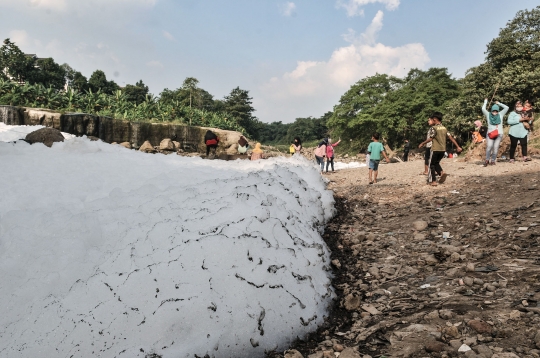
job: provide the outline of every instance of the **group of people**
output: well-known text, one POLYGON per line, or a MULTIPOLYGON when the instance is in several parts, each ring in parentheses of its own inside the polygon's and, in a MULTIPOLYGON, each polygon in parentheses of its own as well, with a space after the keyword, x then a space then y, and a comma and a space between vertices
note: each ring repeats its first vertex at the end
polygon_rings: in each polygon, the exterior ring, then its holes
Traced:
MULTIPOLYGON (((475 121, 476 130, 474 136, 474 142, 486 141, 486 156, 484 166, 495 165, 499 149, 503 136, 503 120, 510 107, 497 101, 491 108, 491 113, 487 109, 487 99, 485 99, 482 107, 482 111, 486 119, 487 127, 484 127, 480 121, 475 121)), ((527 155, 527 146, 529 133, 533 128, 534 115, 532 102, 528 101, 523 102, 517 101, 513 111, 508 115, 507 122, 509 126, 510 150, 510 163, 515 163, 515 154, 518 143, 520 144, 523 161, 530 161, 531 159, 527 155)))
MULTIPOLYGON (((208 129, 206 133, 205 132, 204 142, 206 146, 206 158, 214 158, 217 150, 220 139, 215 133, 208 129)), ((249 144, 247 140, 244 136, 240 136, 240 137, 237 143, 237 150, 239 154, 247 154, 249 144)), ((252 160, 264 159, 264 154, 260 143, 256 143, 254 148, 251 153, 250 158, 252 160)))
MULTIPOLYGON (((419 144, 419 148, 425 147, 424 159, 425 169, 423 174, 428 176, 428 184, 435 186, 446 181, 447 175, 441 166, 441 161, 447 154, 447 140, 453 143, 458 154, 463 150, 442 123, 443 115, 439 112, 434 112, 428 119, 429 129, 426 140, 419 144)), ((496 101, 489 112, 487 108, 488 99, 484 99, 482 109, 487 125, 483 125, 482 121, 475 121, 475 130, 473 134, 473 144, 486 141, 486 155, 484 166, 495 165, 499 149, 503 136, 503 119, 510 108, 504 104, 496 101)), ((532 160, 527 155, 527 144, 530 131, 532 131, 534 118, 533 105, 530 101, 517 101, 513 111, 508 114, 507 123, 509 127, 510 149, 510 163, 515 163, 515 153, 519 142, 524 162, 532 160)), ((374 133, 367 150, 368 174, 369 184, 377 183, 378 167, 382 156, 389 161, 383 145, 380 141, 379 133, 374 133)), ((341 139, 334 143, 327 137, 322 140, 314 150, 315 159, 323 174, 326 162, 326 172, 334 171, 334 148, 340 144, 341 139)), ((211 151, 215 154, 220 139, 210 129, 205 136, 206 151, 207 157, 211 151)), ((302 152, 302 141, 296 136, 290 146, 290 152, 292 155, 302 152)), ((251 160, 263 159, 261 144, 257 143, 252 151, 251 160)), ((238 142, 238 153, 246 153, 249 145, 247 140, 242 136, 238 142)), ((407 162, 410 149, 409 141, 405 140, 403 160, 407 162)))
POLYGON ((325 159, 326 157, 326 172, 328 172, 330 165, 333 173, 334 171, 334 148, 340 144, 341 140, 340 138, 336 143, 332 143, 332 139, 327 137, 320 142, 314 152, 315 157, 318 165, 320 165, 321 169, 321 173, 324 173, 325 159))

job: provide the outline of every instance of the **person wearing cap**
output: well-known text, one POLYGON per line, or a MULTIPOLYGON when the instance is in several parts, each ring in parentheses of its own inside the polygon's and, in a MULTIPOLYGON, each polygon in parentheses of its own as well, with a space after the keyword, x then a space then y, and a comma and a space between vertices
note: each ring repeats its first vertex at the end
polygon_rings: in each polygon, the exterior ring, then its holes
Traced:
POLYGON ((484 101, 482 108, 482 112, 486 118, 488 126, 486 140, 487 140, 486 153, 486 158, 484 163, 484 167, 490 164, 495 165, 499 148, 503 135, 503 119, 509 108, 509 107, 497 101, 491 108, 491 112, 488 112, 486 107, 488 102, 487 97, 484 101), (499 110, 501 106, 503 109, 499 110))

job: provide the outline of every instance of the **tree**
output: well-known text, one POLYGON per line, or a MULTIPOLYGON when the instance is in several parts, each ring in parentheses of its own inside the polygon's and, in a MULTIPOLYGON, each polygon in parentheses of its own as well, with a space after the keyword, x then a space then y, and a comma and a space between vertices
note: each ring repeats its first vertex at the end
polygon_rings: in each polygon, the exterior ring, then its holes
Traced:
POLYGON ((89 88, 87 79, 81 72, 77 71, 70 66, 66 63, 60 66, 64 69, 67 83, 68 87, 78 90, 80 92, 87 91, 89 88))
POLYGON ((149 87, 144 84, 142 80, 141 80, 134 85, 127 84, 125 88, 124 92, 128 101, 139 104, 145 101, 146 97, 149 93, 149 87))
POLYGON ((238 121, 238 122, 246 131, 248 135, 255 139, 259 139, 259 135, 260 121, 252 114, 255 110, 252 106, 252 97, 249 97, 249 91, 240 89, 239 87, 235 87, 229 95, 224 97, 224 110, 238 121))
POLYGON ((286 142, 287 132, 291 125, 292 124, 285 124, 280 121, 276 122, 268 123, 261 123, 258 129, 258 140, 263 143, 268 144, 283 144, 286 142))
POLYGON ((45 58, 43 59, 38 59, 36 62, 37 67, 30 79, 30 83, 38 83, 43 85, 46 87, 51 87, 58 90, 63 89, 66 83, 66 72, 65 68, 56 63, 52 58, 45 58))
POLYGON ((388 93, 402 86, 403 81, 395 77, 384 74, 377 74, 358 81, 341 97, 339 104, 335 106, 332 116, 328 120, 327 125, 332 135, 343 138, 343 145, 346 149, 357 150, 366 148, 369 143, 371 134, 377 131, 378 126, 374 116, 377 105, 382 102, 388 93))
MULTIPOLYGON (((422 142, 426 129, 426 121, 430 114, 436 111, 444 111, 450 102, 459 96, 460 92, 459 82, 448 74, 447 68, 431 68, 426 71, 415 69, 410 70, 407 76, 401 79, 384 75, 376 75, 360 81, 352 87, 341 99, 328 123, 330 130, 334 134, 350 140, 344 140, 344 147, 354 150, 362 150, 366 148, 373 133, 378 132, 390 146, 399 147, 406 138, 415 142, 422 142)), ((453 129, 452 123, 448 128, 453 129)))
POLYGON ((0 49, 0 67, 3 71, 0 71, 0 77, 5 80, 11 79, 14 81, 21 83, 26 81, 35 75, 35 63, 36 59, 35 56, 28 56, 23 53, 15 43, 11 42, 9 38, 4 40, 3 45, 0 49))
POLYGON ((107 94, 113 94, 120 87, 113 81, 108 81, 104 72, 100 70, 95 70, 91 76, 88 82, 89 88, 94 92, 100 91, 107 94))
POLYGON ((160 95, 160 101, 163 103, 178 103, 178 104, 186 107, 215 112, 222 110, 224 108, 216 109, 214 105, 215 103, 211 94, 205 90, 197 86, 199 82, 195 77, 189 77, 184 80, 182 87, 179 88, 173 91, 165 88, 160 95))

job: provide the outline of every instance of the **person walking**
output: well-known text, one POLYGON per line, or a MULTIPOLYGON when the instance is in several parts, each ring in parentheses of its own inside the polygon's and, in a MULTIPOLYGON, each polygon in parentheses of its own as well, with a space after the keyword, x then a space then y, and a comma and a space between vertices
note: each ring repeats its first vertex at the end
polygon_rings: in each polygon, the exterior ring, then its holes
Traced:
POLYGON ((484 167, 490 164, 495 165, 499 147, 503 137, 503 119, 509 108, 509 107, 497 101, 492 107, 489 113, 486 108, 488 102, 487 97, 484 101, 482 108, 482 112, 486 118, 488 126, 486 140, 487 140, 486 153, 486 158, 484 163, 484 167), (501 106, 503 109, 499 110, 501 106))
POLYGON ((408 160, 409 153, 410 149, 410 144, 409 140, 405 139, 404 149, 403 160, 405 162, 409 161, 408 160))
POLYGON ((314 154, 318 165, 320 165, 321 171, 322 174, 324 171, 324 158, 326 155, 327 139, 326 139, 319 143, 318 147, 314 150, 314 154))
POLYGON ((367 150, 370 156, 369 163, 369 167, 368 174, 369 184, 377 183, 378 169, 381 158, 381 154, 383 155, 387 163, 391 162, 390 161, 385 151, 383 144, 379 142, 380 136, 378 133, 374 133, 371 138, 372 142, 369 145, 367 150))
POLYGON ((527 144, 528 130, 526 127, 530 119, 528 116, 524 115, 525 113, 523 105, 521 101, 518 101, 515 106, 515 109, 508 115, 507 123, 510 127, 509 131, 510 143, 510 163, 515 163, 515 152, 517 147, 518 141, 520 143, 523 161, 530 161, 531 159, 527 157, 527 144))
POLYGON ((444 158, 446 151, 446 143, 448 138, 456 147, 459 154, 462 150, 462 149, 453 137, 448 132, 446 128, 442 124, 442 113, 438 112, 434 112, 430 117, 431 121, 433 125, 430 129, 428 139, 420 144, 419 147, 420 148, 432 141, 432 149, 430 165, 431 179, 431 185, 436 187, 437 183, 436 178, 437 174, 440 176, 439 181, 440 184, 444 183, 448 175, 442 168, 440 164, 441 160, 444 158))
POLYGON ((329 166, 329 164, 331 164, 332 172, 334 172, 334 147, 336 147, 341 142, 340 138, 337 143, 332 143, 332 139, 328 138, 328 144, 326 148, 326 172, 328 172, 329 166))

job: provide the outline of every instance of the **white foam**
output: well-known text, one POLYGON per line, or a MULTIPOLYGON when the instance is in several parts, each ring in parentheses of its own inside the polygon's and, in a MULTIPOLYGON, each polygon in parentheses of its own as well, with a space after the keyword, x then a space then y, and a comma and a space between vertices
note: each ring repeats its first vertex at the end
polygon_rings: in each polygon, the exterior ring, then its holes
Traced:
MULTIPOLYGON (((321 323, 333 294, 330 284, 329 252, 320 235, 321 228, 334 213, 332 196, 314 165, 302 157, 255 161, 210 161, 197 158, 146 154, 83 138, 74 138, 48 148, 41 144, 0 143, 2 166, 0 173, 0 285, 4 293, 0 296, 0 357, 7 357, 143 357, 152 352, 167 357, 209 356, 214 357, 264 357, 264 350, 282 349, 297 337, 301 337, 321 323)), ((26 127, 7 129, 0 125, 1 140, 13 140, 13 133, 26 132, 26 127)))

